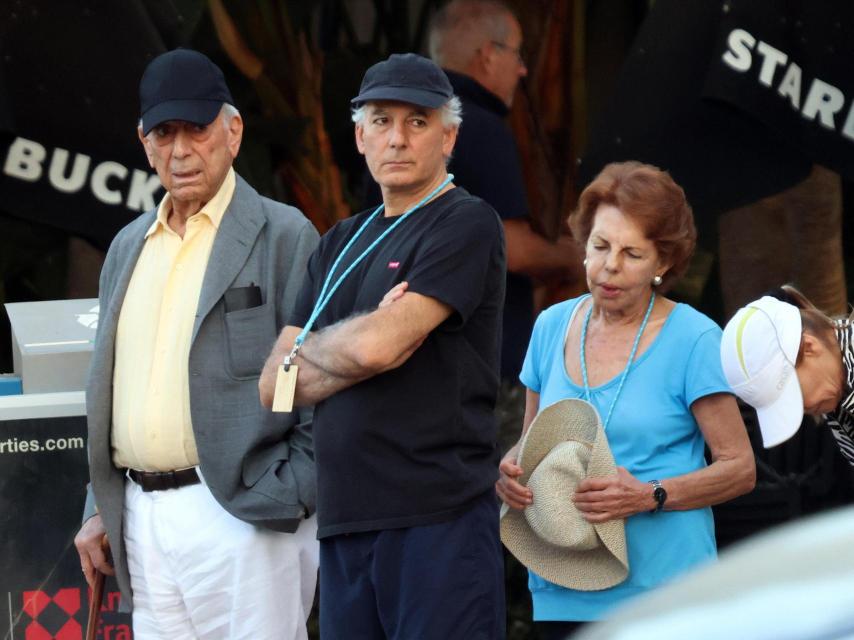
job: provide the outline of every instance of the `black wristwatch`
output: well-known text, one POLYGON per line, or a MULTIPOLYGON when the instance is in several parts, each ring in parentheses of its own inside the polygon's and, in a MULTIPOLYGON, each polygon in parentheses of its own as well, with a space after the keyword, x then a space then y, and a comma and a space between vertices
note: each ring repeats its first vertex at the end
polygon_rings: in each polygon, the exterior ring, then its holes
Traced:
POLYGON ((667 498, 667 493, 659 480, 650 480, 648 483, 653 485, 653 496, 656 502, 656 507, 649 513, 656 513, 662 510, 667 498))

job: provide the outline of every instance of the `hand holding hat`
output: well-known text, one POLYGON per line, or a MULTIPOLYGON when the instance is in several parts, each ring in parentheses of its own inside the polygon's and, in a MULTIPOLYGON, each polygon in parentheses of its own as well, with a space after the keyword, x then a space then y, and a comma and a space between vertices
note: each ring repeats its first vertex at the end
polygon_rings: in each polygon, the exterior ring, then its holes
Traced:
POLYGON ((568 399, 553 404, 541 411, 531 424, 521 444, 519 458, 521 473, 517 479, 520 485, 526 486, 533 492, 534 500, 521 511, 503 506, 501 514, 501 538, 505 545, 522 563, 547 580, 566 587, 581 590, 599 590, 609 588, 625 580, 628 574, 628 563, 624 519, 615 519, 594 523, 588 521, 571 499, 576 488, 584 478, 614 475, 618 472, 596 409, 584 400, 568 399))
POLYGON ((520 443, 516 443, 504 456, 499 466, 499 478, 495 485, 496 492, 503 503, 514 509, 523 509, 532 503, 532 493, 529 488, 519 483, 518 479, 523 474, 523 470, 518 464, 518 458, 520 443))
POLYGON ((617 467, 615 475, 585 478, 577 487, 573 499, 576 506, 588 522, 597 523, 619 518, 625 518, 638 513, 652 510, 654 499, 651 489, 651 484, 639 480, 623 467, 617 467))

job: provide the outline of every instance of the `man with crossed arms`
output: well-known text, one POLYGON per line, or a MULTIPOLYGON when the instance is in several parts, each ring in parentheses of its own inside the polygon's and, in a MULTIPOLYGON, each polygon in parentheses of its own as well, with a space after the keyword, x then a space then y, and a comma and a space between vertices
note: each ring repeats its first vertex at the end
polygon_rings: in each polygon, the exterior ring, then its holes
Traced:
POLYGON ((323 639, 499 639, 504 637, 503 559, 498 532, 498 509, 492 485, 497 475, 498 450, 493 412, 497 389, 505 263, 502 224, 492 207, 453 184, 446 168, 461 121, 459 104, 444 73, 433 62, 413 54, 393 55, 367 70, 358 96, 353 100, 356 144, 383 193, 383 207, 342 221, 326 234, 311 259, 290 325, 282 332, 259 382, 264 404, 273 403, 277 374, 296 365, 296 405, 316 404, 313 428, 318 472, 318 536, 321 540, 320 625, 323 639))

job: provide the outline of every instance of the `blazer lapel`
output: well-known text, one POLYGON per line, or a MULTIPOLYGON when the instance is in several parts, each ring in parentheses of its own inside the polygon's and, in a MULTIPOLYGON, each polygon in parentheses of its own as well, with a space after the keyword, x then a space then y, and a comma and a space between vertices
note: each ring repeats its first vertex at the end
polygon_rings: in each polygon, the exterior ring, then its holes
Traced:
POLYGON ((194 341, 202 322, 232 283, 243 267, 252 250, 256 239, 266 220, 257 207, 251 206, 258 195, 240 176, 236 176, 235 192, 219 227, 210 255, 201 290, 193 331, 192 339, 194 341))

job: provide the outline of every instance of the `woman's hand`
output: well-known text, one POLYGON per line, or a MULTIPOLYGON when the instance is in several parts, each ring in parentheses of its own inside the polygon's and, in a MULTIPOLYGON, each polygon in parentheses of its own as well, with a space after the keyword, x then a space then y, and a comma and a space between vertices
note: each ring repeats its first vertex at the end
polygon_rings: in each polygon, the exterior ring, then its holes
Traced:
POLYGON ((522 485, 516 480, 523 472, 522 468, 517 465, 519 446, 518 442, 504 456, 499 466, 500 477, 495 486, 496 492, 501 500, 512 508, 520 510, 531 504, 533 500, 533 495, 530 489, 522 485))
POLYGON ((630 516, 640 512, 653 510, 656 506, 652 486, 637 479, 623 467, 618 467, 615 475, 602 477, 588 478, 580 482, 573 497, 575 505, 589 523, 600 523, 630 516))
POLYGON ((390 305, 403 296, 408 286, 408 282, 402 281, 396 285, 385 294, 378 306, 380 308, 390 305))

